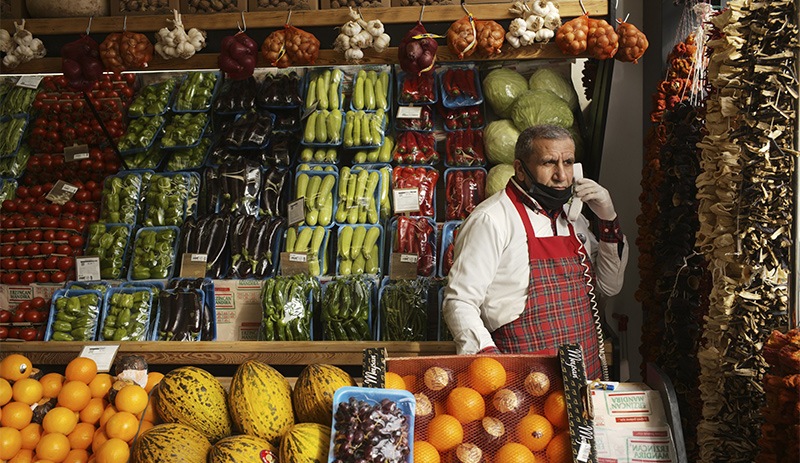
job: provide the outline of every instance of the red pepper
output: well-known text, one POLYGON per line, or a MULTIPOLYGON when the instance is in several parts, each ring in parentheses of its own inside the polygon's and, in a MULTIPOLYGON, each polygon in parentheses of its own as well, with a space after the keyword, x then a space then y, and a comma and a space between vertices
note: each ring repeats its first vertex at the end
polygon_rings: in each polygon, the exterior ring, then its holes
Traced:
POLYGON ((444 72, 443 79, 443 86, 446 93, 448 97, 454 97, 459 94, 458 89, 454 84, 454 74, 452 69, 448 69, 444 72))
POLYGON ((434 78, 433 73, 425 73, 418 78, 418 92, 417 99, 414 101, 421 102, 433 102, 435 98, 434 95, 434 84, 433 80, 434 78))
POLYGON ((478 94, 476 89, 475 80, 475 73, 474 69, 470 68, 464 71, 464 83, 466 87, 462 90, 466 93, 473 99, 478 99, 478 94))
POLYGON ((466 218, 474 209, 477 204, 475 198, 475 193, 477 189, 475 178, 471 175, 467 175, 463 181, 461 190, 462 192, 462 198, 464 202, 462 212, 461 210, 462 216, 458 218, 466 218))
POLYGON ((404 253, 408 252, 407 244, 410 238, 408 232, 408 217, 400 216, 397 220, 397 239, 394 248, 394 252, 404 253))
POLYGON ((419 97, 419 83, 416 77, 410 75, 406 75, 403 81, 403 88, 401 97, 401 101, 408 102, 417 102, 419 97))
POLYGON ((473 141, 472 147, 473 146, 475 150, 475 154, 478 162, 478 164, 484 164, 486 160, 483 135, 483 130, 474 130, 473 141))
POLYGON ((433 234, 435 230, 426 218, 419 218, 416 223, 417 235, 417 242, 419 243, 418 262, 418 275, 425 276, 432 276, 435 266, 435 260, 436 248, 433 234))
POLYGON ((476 181, 477 186, 476 197, 476 204, 478 204, 485 199, 485 193, 486 175, 483 170, 476 170, 473 174, 476 181))
POLYGON ((463 170, 458 170, 448 176, 447 188, 447 207, 446 220, 455 220, 463 218, 464 199, 463 197, 462 190, 465 178, 463 170))

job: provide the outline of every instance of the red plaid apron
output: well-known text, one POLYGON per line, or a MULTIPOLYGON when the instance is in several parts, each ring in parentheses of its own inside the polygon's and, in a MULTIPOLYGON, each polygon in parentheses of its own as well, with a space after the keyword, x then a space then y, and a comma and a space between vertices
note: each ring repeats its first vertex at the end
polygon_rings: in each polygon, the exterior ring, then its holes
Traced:
POLYGON ((510 184, 506 189, 522 220, 526 230, 530 263, 530 276, 525 309, 518 319, 495 330, 492 335, 497 348, 503 353, 527 353, 534 352, 554 355, 559 344, 576 343, 582 345, 588 379, 602 378, 601 362, 599 356, 598 336, 591 307, 584 267, 581 262, 581 254, 586 254, 580 241, 576 238, 572 224, 569 224, 569 236, 558 236, 543 238, 536 237, 520 193, 510 184))

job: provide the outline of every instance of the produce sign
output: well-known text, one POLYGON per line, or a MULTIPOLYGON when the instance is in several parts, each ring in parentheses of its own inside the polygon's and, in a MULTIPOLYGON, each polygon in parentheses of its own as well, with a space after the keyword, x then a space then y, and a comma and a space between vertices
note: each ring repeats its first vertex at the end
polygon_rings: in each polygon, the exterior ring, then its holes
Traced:
POLYGON ((398 166, 392 172, 392 189, 405 188, 417 188, 419 192, 419 215, 430 217, 435 217, 435 203, 434 198, 436 182, 438 181, 439 175, 438 170, 422 167, 398 166))
POLYGON ((352 278, 335 278, 324 286, 324 294, 322 300, 322 311, 321 318, 323 325, 322 335, 324 340, 352 341, 369 341, 373 339, 370 328, 371 314, 371 292, 372 282, 364 278, 356 277, 352 278))

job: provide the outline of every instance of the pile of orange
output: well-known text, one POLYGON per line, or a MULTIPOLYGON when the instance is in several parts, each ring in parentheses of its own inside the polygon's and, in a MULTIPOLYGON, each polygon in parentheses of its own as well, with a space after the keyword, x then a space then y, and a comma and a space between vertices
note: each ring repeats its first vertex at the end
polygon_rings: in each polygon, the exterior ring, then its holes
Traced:
POLYGON ((69 362, 64 373, 48 373, 37 380, 30 377, 33 367, 29 359, 20 354, 11 354, 0 361, 0 461, 23 463, 46 461, 57 463, 124 463, 128 461, 131 445, 137 434, 153 426, 158 420, 148 393, 163 376, 158 373, 149 373, 147 386, 126 385, 117 392, 113 404, 108 402, 113 379, 110 375, 97 372, 97 365, 92 359, 79 357, 69 362), (31 405, 50 407, 45 415, 36 420, 31 405))
MULTIPOLYGON (((439 463, 447 461, 460 462, 466 457, 461 455, 474 450, 474 445, 481 449, 484 461, 511 463, 532 463, 546 461, 550 463, 564 463, 573 461, 568 425, 566 401, 562 391, 545 384, 546 390, 538 390, 535 395, 525 389, 526 375, 543 374, 535 371, 523 373, 509 370, 498 360, 489 356, 479 356, 470 362, 465 372, 454 374, 455 387, 451 388, 445 397, 427 396, 433 402, 434 414, 431 420, 416 420, 413 456, 414 463, 439 463), (519 412, 500 412, 492 402, 499 390, 501 395, 497 398, 512 396, 525 399, 512 404, 520 405, 519 412), (489 438, 484 430, 485 419, 503 422, 502 436, 489 438)), ((394 371, 386 374, 386 387, 409 390, 413 393, 426 393, 424 385, 420 385, 416 375, 401 376, 394 371)))

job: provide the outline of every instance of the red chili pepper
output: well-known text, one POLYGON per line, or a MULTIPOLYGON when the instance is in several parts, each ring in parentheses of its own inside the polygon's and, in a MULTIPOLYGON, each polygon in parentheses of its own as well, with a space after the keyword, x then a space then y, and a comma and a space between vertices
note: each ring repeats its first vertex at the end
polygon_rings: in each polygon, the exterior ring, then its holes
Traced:
POLYGON ((444 89, 448 97, 455 97, 461 93, 457 87, 454 82, 454 72, 452 69, 448 69, 444 72, 443 81, 444 85, 444 89))
POLYGON ((483 130, 475 130, 473 137, 473 142, 472 146, 474 147, 477 160, 479 164, 483 164, 486 160, 483 134, 483 130))
POLYGON ((406 75, 403 82, 403 88, 401 98, 402 101, 411 102, 415 102, 419 101, 419 83, 416 77, 410 75, 406 75))
POLYGON ((395 252, 403 253, 407 253, 409 248, 408 244, 411 239, 408 226, 409 224, 409 218, 405 216, 400 216, 397 220, 397 240, 395 246, 395 252))
POLYGON ((477 204, 475 197, 477 187, 475 179, 472 175, 467 175, 464 180, 462 186, 462 197, 464 201, 464 204, 461 218, 466 218, 474 209, 477 204))
POLYGON ((434 90, 433 73, 426 73, 418 78, 418 97, 416 101, 421 102, 433 102, 435 98, 434 97, 434 90))
POLYGON ((485 199, 485 193, 486 175, 483 170, 476 170, 473 174, 476 181, 477 186, 476 197, 476 204, 478 204, 485 199))
POLYGON ((426 218, 421 218, 416 220, 416 228, 417 232, 416 237, 419 245, 418 258, 418 274, 424 276, 430 276, 433 272, 435 265, 435 244, 433 240, 433 235, 434 229, 426 218))

